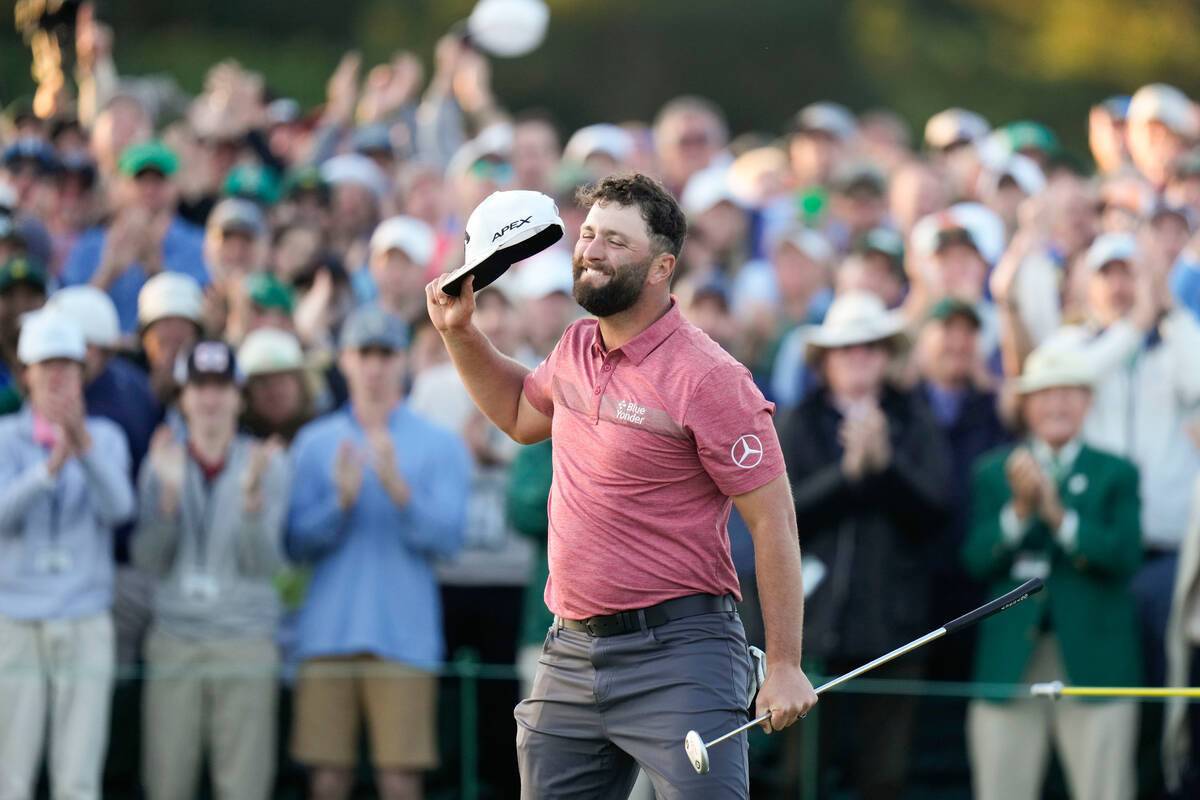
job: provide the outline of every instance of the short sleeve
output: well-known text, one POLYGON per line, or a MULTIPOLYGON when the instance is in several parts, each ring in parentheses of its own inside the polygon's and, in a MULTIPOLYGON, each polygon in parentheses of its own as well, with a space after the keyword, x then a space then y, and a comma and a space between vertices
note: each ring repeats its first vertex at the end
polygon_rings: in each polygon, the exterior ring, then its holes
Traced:
POLYGON ((784 458, 773 422, 774 404, 767 401, 744 366, 730 363, 717 366, 701 381, 684 413, 684 426, 693 438, 703 467, 724 495, 735 496, 757 489, 785 472, 784 458))
POLYGON ((559 351, 563 345, 561 339, 559 343, 546 359, 525 376, 523 387, 523 393, 533 407, 542 414, 549 417, 553 417, 553 406, 552 381, 559 351))

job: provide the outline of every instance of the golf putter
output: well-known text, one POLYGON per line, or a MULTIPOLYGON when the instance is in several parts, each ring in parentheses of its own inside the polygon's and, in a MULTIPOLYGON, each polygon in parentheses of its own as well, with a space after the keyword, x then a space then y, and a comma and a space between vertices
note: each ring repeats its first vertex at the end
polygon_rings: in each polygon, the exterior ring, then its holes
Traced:
MULTIPOLYGON (((947 623, 940 628, 897 648, 874 660, 827 682, 814 691, 817 695, 923 646, 947 634, 961 630, 1010 607, 1042 589, 1044 584, 1040 578, 1034 578, 1009 592, 947 623)), ((705 774, 710 771, 709 748, 769 719, 771 711, 764 714, 706 743, 696 730, 686 732, 684 747, 689 761, 698 774, 705 774)))

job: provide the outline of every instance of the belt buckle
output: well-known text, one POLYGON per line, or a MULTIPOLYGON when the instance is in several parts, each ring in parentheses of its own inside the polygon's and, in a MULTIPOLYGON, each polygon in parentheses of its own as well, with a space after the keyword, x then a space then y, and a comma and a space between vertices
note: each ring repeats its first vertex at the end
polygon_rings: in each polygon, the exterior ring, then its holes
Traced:
POLYGON ((598 631, 599 626, 597 624, 597 617, 590 617, 582 621, 584 626, 590 636, 595 637, 599 637, 603 635, 602 633, 598 631))

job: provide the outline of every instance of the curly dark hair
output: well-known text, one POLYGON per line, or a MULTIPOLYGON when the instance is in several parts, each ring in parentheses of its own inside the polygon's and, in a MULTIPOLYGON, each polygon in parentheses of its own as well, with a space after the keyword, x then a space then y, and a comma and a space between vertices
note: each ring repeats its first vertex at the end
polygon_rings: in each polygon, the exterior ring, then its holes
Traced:
POLYGON ((623 206, 637 206, 650 232, 651 243, 655 250, 655 255, 667 252, 677 257, 680 252, 687 230, 685 217, 677 202, 660 182, 643 173, 609 176, 594 184, 579 188, 575 197, 581 207, 588 208, 597 203, 613 202, 623 206))

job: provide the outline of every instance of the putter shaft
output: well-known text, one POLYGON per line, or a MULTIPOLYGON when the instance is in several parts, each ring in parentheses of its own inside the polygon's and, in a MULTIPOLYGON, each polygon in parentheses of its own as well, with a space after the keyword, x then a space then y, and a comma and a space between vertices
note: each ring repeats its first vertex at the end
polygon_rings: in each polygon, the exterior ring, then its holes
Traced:
POLYGON ((1031 694, 1045 696, 1122 697, 1167 697, 1200 698, 1200 687, 1066 687, 1056 683, 1034 684, 1031 688, 1031 694))

